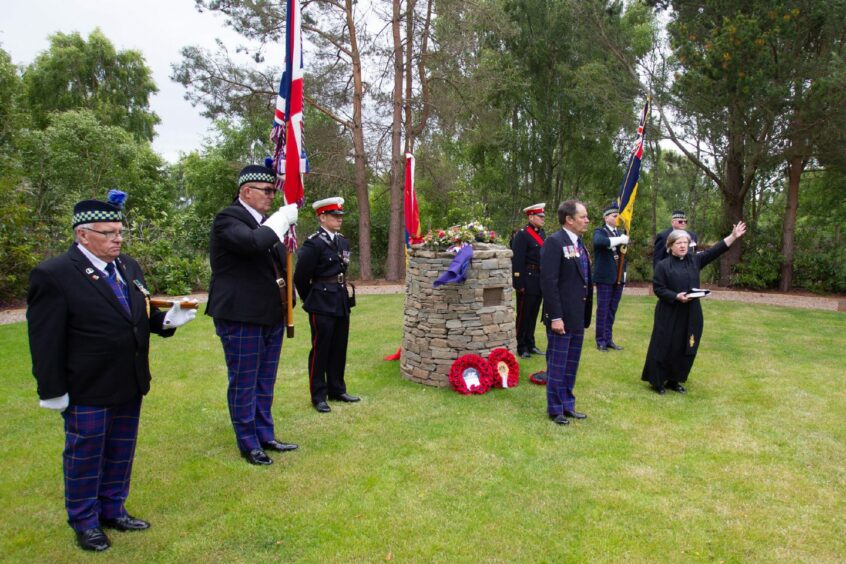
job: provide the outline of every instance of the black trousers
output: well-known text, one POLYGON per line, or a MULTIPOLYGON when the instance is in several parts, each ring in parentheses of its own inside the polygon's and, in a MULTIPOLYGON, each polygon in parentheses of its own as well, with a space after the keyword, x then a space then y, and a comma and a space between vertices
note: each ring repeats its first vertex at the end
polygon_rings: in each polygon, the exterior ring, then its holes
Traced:
POLYGON ((543 296, 524 293, 517 293, 517 308, 516 319, 517 341, 518 354, 529 351, 536 346, 534 336, 539 312, 543 296))
POLYGON ((322 401, 326 401, 327 397, 337 397, 346 392, 344 377, 349 329, 349 317, 335 317, 323 314, 309 313, 312 347, 309 354, 309 376, 311 399, 314 404, 322 401))

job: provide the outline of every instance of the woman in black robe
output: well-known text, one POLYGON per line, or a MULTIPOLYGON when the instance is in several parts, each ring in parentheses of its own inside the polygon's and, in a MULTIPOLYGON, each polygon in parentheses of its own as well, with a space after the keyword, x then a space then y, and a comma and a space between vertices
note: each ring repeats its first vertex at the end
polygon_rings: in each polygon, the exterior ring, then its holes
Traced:
POLYGON ((703 328, 703 316, 700 301, 687 295, 693 288, 698 288, 700 283, 700 270, 726 252, 731 244, 745 233, 746 225, 740 221, 733 229, 731 234, 709 249, 698 253, 689 253, 690 235, 684 230, 673 230, 667 238, 668 256, 658 263, 654 271, 653 290, 659 300, 655 309, 652 334, 641 379, 648 382, 657 393, 664 394, 667 387, 680 393, 687 392, 682 383, 686 381, 697 352, 703 328))

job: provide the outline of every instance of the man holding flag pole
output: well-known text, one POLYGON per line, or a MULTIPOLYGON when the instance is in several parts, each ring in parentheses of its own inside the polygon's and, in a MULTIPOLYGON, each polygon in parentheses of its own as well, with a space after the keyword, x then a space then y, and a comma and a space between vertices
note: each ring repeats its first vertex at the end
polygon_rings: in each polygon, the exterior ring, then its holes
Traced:
POLYGON ((603 210, 604 225, 595 229, 593 239, 595 256, 594 277, 597 293, 597 304, 595 337, 598 350, 604 352, 623 349, 613 341, 613 324, 625 283, 626 269, 626 255, 634 203, 637 193, 639 174, 643 153, 646 120, 648 115, 651 98, 647 97, 637 132, 637 138, 629 159, 618 197, 614 203, 603 210))

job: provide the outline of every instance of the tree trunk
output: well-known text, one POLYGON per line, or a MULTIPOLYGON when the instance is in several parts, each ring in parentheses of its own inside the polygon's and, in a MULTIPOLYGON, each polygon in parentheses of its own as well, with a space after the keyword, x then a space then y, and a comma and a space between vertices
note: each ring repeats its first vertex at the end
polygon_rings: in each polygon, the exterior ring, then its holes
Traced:
MULTIPOLYGON (((729 137, 729 144, 725 169, 725 184, 722 191, 723 199, 723 222, 721 226, 721 236, 728 233, 732 226, 742 219, 744 199, 744 192, 743 187, 744 177, 743 173, 744 165, 743 155, 741 154, 742 134, 733 132, 729 137)), ((739 262, 742 250, 741 245, 741 240, 737 240, 719 259, 719 277, 718 284, 725 287, 730 285, 733 266, 739 262)))
POLYGON ((802 156, 792 156, 788 162, 788 185, 786 201, 786 208, 783 226, 782 251, 782 262, 780 272, 779 290, 788 291, 792 289, 792 282, 795 245, 795 231, 799 199, 799 186, 804 164, 802 156))
POLYGON ((404 267, 402 205, 403 200, 404 160, 402 156, 403 96, 403 49, 400 31, 401 15, 401 0, 392 0, 392 9, 393 13, 392 24, 394 63, 393 113, 392 118, 391 143, 392 153, 390 177, 390 197, 388 243, 386 262, 386 279, 390 281, 396 281, 402 278, 404 267))
POLYGON ((362 118, 362 108, 363 88, 361 58, 357 42, 357 37, 353 9, 353 0, 345 0, 345 13, 349 35, 354 87, 353 99, 352 137, 354 152, 355 185, 358 203, 359 216, 358 220, 359 234, 359 275, 362 280, 369 280, 373 279, 372 268, 371 235, 371 214, 367 181, 366 158, 362 118))

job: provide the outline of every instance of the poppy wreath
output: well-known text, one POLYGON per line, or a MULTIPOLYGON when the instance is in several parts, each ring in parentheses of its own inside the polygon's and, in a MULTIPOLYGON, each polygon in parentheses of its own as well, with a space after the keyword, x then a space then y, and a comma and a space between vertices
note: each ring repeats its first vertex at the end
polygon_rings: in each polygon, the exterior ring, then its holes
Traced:
POLYGON ((449 380, 454 390, 463 395, 478 394, 483 394, 489 390, 494 379, 493 372, 489 363, 479 355, 467 354, 456 359, 452 365, 449 374, 449 380), (479 385, 473 384, 469 388, 464 376, 471 376, 475 374, 478 377, 479 385))
POLYGON ((514 356, 508 349, 502 348, 498 348, 491 351, 487 359, 493 373, 493 387, 502 388, 511 388, 517 386, 519 382, 519 364, 514 356))
POLYGON ((535 384, 544 386, 547 385, 547 376, 546 371, 537 371, 539 372, 532 373, 529 377, 529 381, 535 384))

